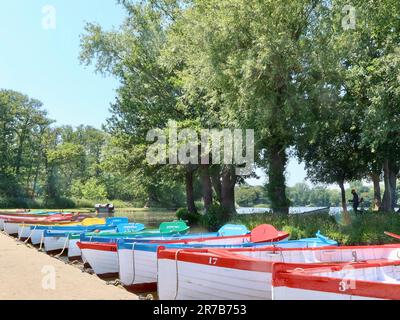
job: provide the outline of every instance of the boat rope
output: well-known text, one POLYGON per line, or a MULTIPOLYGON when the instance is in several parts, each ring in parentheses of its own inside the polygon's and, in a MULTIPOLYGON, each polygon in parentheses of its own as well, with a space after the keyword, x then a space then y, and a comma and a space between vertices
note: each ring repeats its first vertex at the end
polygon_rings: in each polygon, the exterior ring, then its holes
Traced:
POLYGON ((57 258, 61 257, 65 250, 66 250, 69 239, 69 234, 67 234, 66 239, 64 243, 63 249, 62 249, 61 253, 55 256, 55 258, 57 258))
POLYGON ((40 245, 39 250, 40 252, 42 249, 42 248, 44 240, 44 233, 46 231, 43 231, 43 233, 41 235, 40 245))
POLYGON ((21 239, 21 237, 25 228, 25 223, 23 223, 22 226, 22 233, 21 231, 18 235, 18 241, 22 240, 21 239))
POLYGON ((132 245, 132 273, 133 271, 132 280, 132 285, 134 284, 136 275, 135 264, 135 247, 136 243, 135 241, 132 245))
POLYGON ((157 257, 156 262, 157 270, 156 268, 157 272, 156 274, 157 278, 157 292, 161 292, 159 290, 159 260, 158 256, 159 250, 160 247, 158 245, 157 250, 157 257))
POLYGON ((34 231, 36 230, 37 226, 36 224, 32 230, 31 228, 31 231, 28 237, 24 242, 26 244, 27 244, 29 240, 30 240, 32 236, 34 231))
POLYGON ((183 251, 183 249, 178 249, 180 250, 177 250, 175 255, 176 271, 176 289, 174 298, 172 300, 176 301, 178 296, 179 286, 179 278, 178 261, 178 256, 181 251, 183 251))

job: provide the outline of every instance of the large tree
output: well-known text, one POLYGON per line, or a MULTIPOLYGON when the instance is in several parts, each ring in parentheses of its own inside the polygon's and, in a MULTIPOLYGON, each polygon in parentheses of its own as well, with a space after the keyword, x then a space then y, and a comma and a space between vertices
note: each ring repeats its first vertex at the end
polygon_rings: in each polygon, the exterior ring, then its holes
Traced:
MULTIPOLYGON (((302 110, 303 98, 298 90, 297 81, 298 76, 307 66, 301 62, 309 54, 304 39, 310 31, 310 27, 314 21, 319 1, 251 1, 235 0, 223 1, 210 0, 206 1, 191 1, 184 12, 176 21, 169 36, 169 51, 175 59, 175 65, 183 66, 180 76, 183 86, 185 98, 202 101, 203 111, 208 117, 209 124, 228 128, 239 127, 256 129, 257 153, 260 157, 258 163, 267 170, 269 178, 267 190, 274 210, 288 213, 289 202, 286 195, 285 172, 288 158, 287 150, 293 143, 293 130, 292 119, 302 110)), ((226 177, 227 189, 231 190, 236 181, 236 176, 226 177)), ((225 170, 225 174, 229 175, 230 170, 225 170)))

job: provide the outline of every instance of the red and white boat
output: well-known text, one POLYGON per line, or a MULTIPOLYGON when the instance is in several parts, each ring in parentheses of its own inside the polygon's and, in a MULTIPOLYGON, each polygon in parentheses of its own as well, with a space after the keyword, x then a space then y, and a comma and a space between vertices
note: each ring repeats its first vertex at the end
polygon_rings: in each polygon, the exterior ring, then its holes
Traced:
POLYGON ((382 300, 400 300, 400 261, 377 260, 358 263, 344 264, 319 267, 296 264, 288 264, 280 263, 274 264, 273 271, 273 300, 382 300))
POLYGON ((309 264, 326 264, 368 261, 384 261, 391 262, 400 260, 400 245, 385 245, 377 246, 302 248, 274 248, 216 249, 186 249, 182 250, 176 249, 158 250, 158 293, 161 300, 241 300, 272 299, 272 272, 273 264, 279 262, 309 264))
POLYGON ((74 214, 70 213, 65 214, 56 214, 49 216, 41 217, 33 216, 35 217, 29 216, 14 216, 0 215, 0 220, 3 220, 3 227, 5 232, 10 235, 19 233, 18 232, 19 225, 24 224, 39 224, 43 225, 48 224, 52 224, 62 222, 71 222, 74 218, 74 214))
MULTIPOLYGON (((124 250, 118 251, 118 246, 115 241, 110 243, 87 242, 78 242, 78 245, 82 252, 82 256, 92 268, 95 273, 101 277, 107 277, 117 275, 121 272, 121 267, 126 268, 132 266, 132 250, 124 250)), ((193 239, 189 233, 181 239, 177 238, 159 238, 155 237, 151 238, 138 238, 138 242, 147 239, 148 242, 163 244, 193 244, 216 245, 225 244, 234 245, 252 242, 277 242, 289 239, 289 234, 282 231, 278 231, 273 227, 269 225, 261 225, 253 230, 250 234, 235 236, 222 236, 200 237, 193 234, 193 239)), ((146 259, 154 261, 150 266, 156 266, 157 260, 157 253, 155 251, 145 253, 151 257, 146 257, 146 259)))
POLYGON ((49 216, 49 215, 42 214, 38 214, 26 212, 19 212, 15 213, 1 213, 0 216, 0 231, 3 231, 4 229, 4 223, 8 218, 13 217, 30 217, 43 218, 49 216))

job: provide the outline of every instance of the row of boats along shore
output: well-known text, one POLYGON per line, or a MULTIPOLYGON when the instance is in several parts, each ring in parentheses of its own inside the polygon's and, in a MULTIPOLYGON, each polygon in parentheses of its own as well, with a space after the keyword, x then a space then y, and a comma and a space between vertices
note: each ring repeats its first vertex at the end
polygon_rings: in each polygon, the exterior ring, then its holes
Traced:
MULTIPOLYGON (((239 300, 272 299, 276 300, 335 299, 351 300, 360 299, 400 299, 400 245, 394 244, 370 246, 342 246, 318 232, 314 238, 289 240, 290 234, 277 230, 272 225, 261 225, 250 231, 243 225, 225 225, 216 233, 192 233, 184 221, 163 222, 158 229, 148 229, 143 224, 129 222, 128 217, 101 218, 80 214, 52 212, 19 212, 0 214, 0 230, 26 243, 30 243, 47 252, 67 255, 70 260, 83 260, 101 279, 117 275, 124 287, 137 292, 157 292, 160 300, 239 300)), ((393 237, 400 236, 387 233, 393 237)))

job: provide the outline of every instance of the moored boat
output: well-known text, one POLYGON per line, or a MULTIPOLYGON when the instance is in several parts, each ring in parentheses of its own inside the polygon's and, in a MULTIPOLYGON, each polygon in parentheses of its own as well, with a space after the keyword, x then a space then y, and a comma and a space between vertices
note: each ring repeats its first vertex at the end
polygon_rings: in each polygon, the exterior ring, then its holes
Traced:
POLYGON ((157 243, 136 243, 128 239, 118 241, 118 247, 119 276, 121 281, 124 286, 129 287, 138 291, 155 289, 157 282, 157 251, 160 249, 172 249, 207 248, 211 249, 224 248, 268 247, 273 246, 288 248, 297 248, 337 246, 337 242, 327 238, 318 233, 316 238, 312 238, 296 240, 291 240, 276 242, 245 242, 237 244, 233 244, 235 239, 227 239, 224 237, 217 239, 212 238, 199 240, 194 239, 191 243, 185 240, 157 243))
POLYGON ((241 300, 272 299, 272 270, 273 264, 279 262, 309 264, 328 264, 358 262, 368 260, 375 260, 396 261, 400 260, 400 245, 385 245, 379 246, 302 248, 280 248, 276 247, 231 249, 174 249, 158 250, 158 293, 161 300, 241 300))
POLYGON ((18 228, 20 224, 30 224, 34 223, 41 224, 53 224, 59 222, 70 222, 74 219, 74 214, 70 213, 65 214, 55 214, 50 216, 42 217, 38 217, 20 216, 16 217, 8 216, 0 216, 0 219, 4 219, 4 230, 7 234, 12 235, 18 233, 18 228))
POLYGON ((95 218, 80 216, 75 221, 51 223, 43 224, 19 224, 18 229, 18 237, 22 240, 30 240, 32 244, 36 245, 40 244, 43 240, 44 230, 66 230, 69 228, 72 230, 79 226, 83 226, 102 225, 106 224, 106 220, 102 218, 95 218))
POLYGON ((298 264, 290 264, 280 263, 274 264, 273 269, 272 294, 273 300, 379 300, 383 299, 388 300, 400 300, 400 261, 384 260, 382 261, 378 260, 355 263, 351 263, 323 266, 314 266, 298 264))
MULTIPOLYGON (((78 245, 79 240, 80 242, 79 234, 73 233, 69 233, 68 236, 68 258, 71 260, 75 260, 80 259, 82 254, 81 250, 78 245)), ((120 224, 115 227, 115 233, 120 232, 126 232, 126 230, 129 230, 129 232, 139 232, 145 229, 145 228, 144 224, 138 223, 130 223, 126 224, 120 224)))
POLYGON ((156 238, 165 237, 179 236, 187 234, 190 228, 184 221, 178 220, 180 221, 166 222, 161 223, 158 229, 148 229, 141 231, 136 231, 132 232, 128 230, 120 230, 116 233, 103 232, 91 233, 85 233, 85 241, 89 239, 97 239, 100 243, 102 238, 107 242, 113 239, 115 241, 122 238, 137 238, 152 237, 156 238))
MULTIPOLYGON (((269 225, 263 225, 256 228, 250 233, 242 226, 238 226, 239 236, 234 233, 231 225, 229 225, 230 231, 228 236, 224 236, 228 232, 223 232, 225 226, 221 228, 219 232, 215 233, 210 233, 190 234, 178 237, 158 237, 124 238, 131 243, 150 242, 161 244, 183 244, 216 245, 221 244, 230 245, 241 244, 251 242, 274 242, 284 240, 288 238, 289 234, 285 232, 279 231, 269 225)), ((106 276, 119 273, 120 269, 118 258, 118 249, 117 245, 118 239, 109 239, 105 242, 82 241, 86 238, 82 237, 82 240, 78 244, 86 261, 90 264, 95 273, 100 276, 106 276)), ((154 254, 153 252, 155 262, 155 251, 154 254)))
POLYGON ((45 218, 50 216, 59 215, 63 213, 57 212, 37 212, 39 213, 33 212, 18 212, 16 213, 1 213, 0 216, 0 231, 4 230, 4 222, 6 221, 10 221, 12 217, 13 218, 24 218, 22 217, 31 218, 45 218))
MULTIPOLYGON (((102 222, 102 224, 96 223, 96 219, 92 219, 91 221, 83 221, 81 225, 73 226, 56 226, 45 229, 43 234, 44 248, 46 252, 50 252, 68 249, 71 247, 73 252, 77 249, 72 247, 76 246, 79 249, 74 241, 69 241, 70 234, 79 234, 87 232, 97 232, 106 231, 112 233, 125 228, 140 231, 146 227, 142 224, 132 223, 128 223, 128 218, 107 218, 106 220, 102 219, 97 219, 97 222, 102 222)), ((70 258, 77 258, 71 255, 70 258)))

